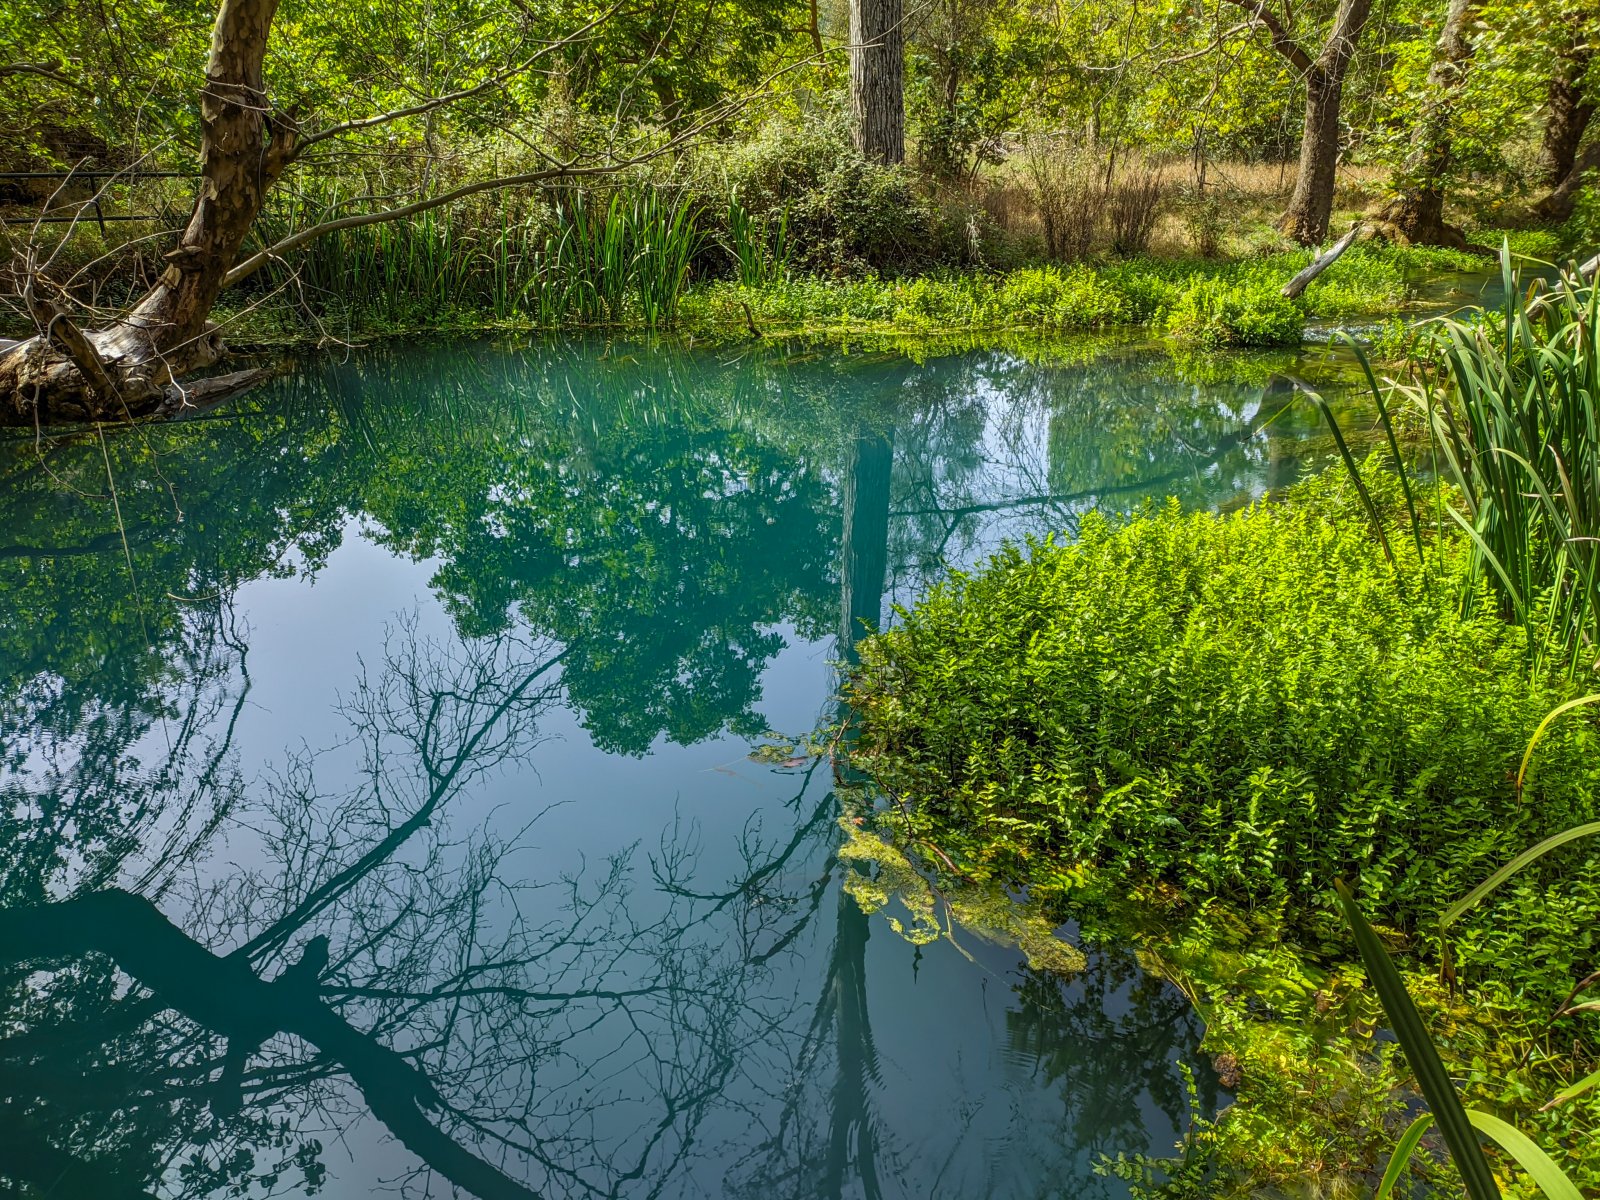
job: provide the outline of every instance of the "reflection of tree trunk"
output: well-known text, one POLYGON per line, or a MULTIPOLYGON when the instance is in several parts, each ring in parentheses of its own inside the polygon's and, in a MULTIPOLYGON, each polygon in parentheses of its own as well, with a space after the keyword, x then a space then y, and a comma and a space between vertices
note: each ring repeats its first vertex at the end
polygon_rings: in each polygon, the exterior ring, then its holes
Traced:
POLYGON ((824 1170, 824 1196, 837 1200, 844 1195, 844 1184, 852 1162, 859 1177, 864 1200, 875 1200, 882 1195, 876 1165, 876 1133, 867 1094, 868 1085, 878 1078, 878 1066, 868 1010, 865 959, 870 929, 868 918, 851 895, 841 889, 838 898, 838 911, 832 961, 830 998, 836 1027, 837 1074, 830 1098, 829 1140, 824 1170))
POLYGON ((407 1059, 346 1022, 297 977, 281 983, 263 981, 240 955, 218 956, 182 932, 145 899, 126 892, 111 890, 68 901, 8 911, 0 932, 0 961, 25 963, 103 954, 166 1003, 206 1028, 229 1037, 253 1039, 279 1031, 295 1034, 340 1064, 360 1090, 371 1111, 413 1154, 452 1183, 484 1200, 531 1200, 534 1194, 454 1141, 424 1115, 423 1108, 439 1104, 430 1080, 407 1059))
POLYGON ((1475 0, 1449 0, 1445 23, 1435 49, 1433 65, 1428 73, 1422 106, 1413 131, 1411 149, 1397 181, 1399 194, 1384 213, 1384 219, 1409 243, 1466 246, 1465 234, 1443 222, 1444 191, 1453 156, 1454 114, 1460 91, 1474 49, 1467 32, 1475 0))
POLYGON ((1276 419, 1295 402, 1296 394, 1292 387, 1277 387, 1269 383, 1264 391, 1260 406, 1250 424, 1251 431, 1264 430, 1266 439, 1267 461, 1266 486, 1269 493, 1279 493, 1297 481, 1299 471, 1299 460, 1294 439, 1280 435, 1275 426, 1276 419))
POLYGON ((839 638, 840 659, 853 661, 856 644, 866 633, 877 628, 880 619, 887 572, 887 539, 891 474, 893 454, 892 435, 861 429, 855 438, 843 487, 843 527, 841 547, 841 624, 839 638))
MULTIPOLYGON (((865 957, 870 930, 868 918, 850 894, 839 889, 836 931, 823 1007, 835 1022, 837 1072, 829 1103, 829 1140, 823 1174, 823 1196, 839 1200, 852 1164, 867 1200, 881 1197, 876 1160, 876 1135, 866 1087, 879 1076, 868 1008, 865 957)), ((879 627, 887 575, 887 549, 894 434, 860 426, 854 440, 842 487, 841 604, 838 656, 843 663, 854 663, 859 639, 879 627)), ((841 780, 859 780, 848 764, 848 747, 854 726, 848 720, 835 770, 841 780)))

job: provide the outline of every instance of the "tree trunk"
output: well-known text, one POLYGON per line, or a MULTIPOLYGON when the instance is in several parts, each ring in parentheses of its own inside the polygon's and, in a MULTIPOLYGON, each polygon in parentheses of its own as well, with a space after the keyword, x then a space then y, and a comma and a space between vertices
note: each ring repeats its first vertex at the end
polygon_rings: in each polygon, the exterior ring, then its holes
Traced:
POLYGON ((82 332, 58 309, 45 313, 35 304, 42 333, 0 355, 0 423, 21 424, 76 419, 131 419, 186 402, 175 378, 215 362, 222 353, 221 337, 207 319, 268 192, 294 155, 295 133, 292 121, 282 117, 273 127, 261 72, 277 0, 223 0, 216 19, 200 105, 202 134, 201 169, 193 211, 160 279, 129 313, 103 330, 82 332))
POLYGON ((1580 145, 1596 107, 1585 98, 1584 83, 1594 52, 1588 45, 1573 44, 1558 56, 1547 99, 1547 118, 1539 155, 1539 182, 1551 189, 1557 188, 1572 171, 1580 145))
POLYGON ((1343 0, 1335 17, 1334 26, 1321 53, 1306 74, 1306 106, 1298 172, 1294 192, 1278 228, 1303 245, 1319 245, 1327 236, 1333 204, 1340 139, 1340 114, 1343 82, 1370 11, 1371 0, 1343 0))
POLYGON ((1475 0, 1450 0, 1446 18, 1427 79, 1427 93, 1413 133, 1411 149, 1397 181, 1398 196, 1383 213, 1384 220, 1408 243, 1466 246, 1465 235, 1443 221, 1444 189, 1451 163, 1455 104, 1474 48, 1466 33, 1475 0))
POLYGON ((850 0, 850 93, 853 135, 857 147, 869 160, 890 166, 904 161, 903 36, 903 0, 850 0))
POLYGON ((1600 142, 1593 142, 1577 155, 1566 175, 1553 190, 1535 206, 1535 212, 1544 219, 1561 223, 1571 217, 1575 206, 1577 193, 1588 171, 1600 170, 1600 142))

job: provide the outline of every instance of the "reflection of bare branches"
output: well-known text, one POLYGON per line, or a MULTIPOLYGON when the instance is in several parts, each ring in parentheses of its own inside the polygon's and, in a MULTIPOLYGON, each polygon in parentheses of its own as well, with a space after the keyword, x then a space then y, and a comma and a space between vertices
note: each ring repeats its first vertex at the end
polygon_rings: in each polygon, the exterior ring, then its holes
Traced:
MULTIPOLYGON (((451 800, 538 740, 538 718, 559 696, 562 653, 514 634, 442 648, 403 623, 389 642, 384 669, 363 680, 343 708, 356 736, 329 751, 294 762, 253 824, 264 864, 196 893, 182 928, 144 898, 119 889, 11 909, 0 933, 0 987, 19 985, 57 1018, 0 1045, 0 1074, 45 1148, 89 1131, 73 1151, 91 1174, 135 1144, 171 1163, 196 1138, 210 1149, 192 1190, 209 1191, 240 1158, 226 1149, 271 1137, 273 1113, 292 1108, 341 1129, 370 1113, 416 1158, 405 1177, 426 1195, 432 1175, 479 1197, 631 1194, 641 1180, 658 1190, 693 1153, 698 1129, 743 1069, 745 1046, 772 1036, 786 1017, 751 999, 759 968, 722 952, 720 936, 688 936, 724 905, 668 891, 646 917, 628 900, 632 853, 618 853, 600 869, 531 882, 515 867, 533 819, 507 839, 484 830, 453 836, 447 818, 451 800), (49 1079, 126 1073, 93 1097, 62 1095, 49 1079), (361 763, 347 792, 321 790, 317 777, 343 754, 361 763), (85 992, 110 961, 133 983, 85 992)), ((126 1178, 153 1178, 158 1166, 123 1165, 126 1178)), ((23 1169, 0 1153, 0 1176, 23 1169)))
POLYGON ((104 886, 132 866, 142 889, 161 894, 242 799, 242 785, 232 764, 233 736, 250 687, 244 645, 236 633, 231 607, 221 602, 188 613, 167 672, 171 689, 159 713, 131 705, 93 705, 80 710, 64 680, 42 676, 15 698, 5 721, 10 730, 49 731, 33 739, 26 752, 0 741, 5 771, 0 800, 14 817, 0 832, 0 871, 11 889, 22 890, 24 878, 36 897, 54 886, 80 892, 104 886))

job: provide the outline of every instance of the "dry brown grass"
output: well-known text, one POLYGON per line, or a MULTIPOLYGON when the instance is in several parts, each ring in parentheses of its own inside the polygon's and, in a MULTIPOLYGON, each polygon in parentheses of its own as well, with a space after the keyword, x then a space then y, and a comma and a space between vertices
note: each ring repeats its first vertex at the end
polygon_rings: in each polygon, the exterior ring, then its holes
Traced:
MULTIPOLYGON (((1225 197, 1226 227, 1219 240, 1218 252, 1225 256, 1248 256, 1290 248, 1290 244, 1274 227, 1293 188, 1297 164, 1233 161, 1208 162, 1206 169, 1206 190, 1225 197)), ((993 223, 1008 234, 1035 239, 1042 237, 1043 225, 1024 156, 1019 154, 987 173, 976 190, 993 223)), ((1193 234, 1176 197, 1195 188, 1194 172, 1187 160, 1175 158, 1161 168, 1175 200, 1162 206, 1149 239, 1149 253, 1164 257, 1188 256, 1197 252, 1193 234)), ((1332 225, 1339 229, 1380 200, 1387 175, 1383 167, 1362 164, 1340 167, 1332 225)))

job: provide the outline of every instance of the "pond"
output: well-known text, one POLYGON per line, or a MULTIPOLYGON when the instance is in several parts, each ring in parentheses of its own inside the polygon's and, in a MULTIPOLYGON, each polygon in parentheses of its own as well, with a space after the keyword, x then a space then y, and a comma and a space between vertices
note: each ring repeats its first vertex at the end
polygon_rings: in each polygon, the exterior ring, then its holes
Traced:
POLYGON ((1127 1194, 1093 1169, 1104 1155, 1170 1153, 1192 1114, 1224 1103, 1185 998, 1114 948, 1063 974, 1029 963, 1017 948, 959 927, 919 947, 842 887, 872 865, 844 860, 831 754, 837 675, 861 632, 950 570, 977 563, 1004 538, 1071 528, 1082 511, 1176 497, 1187 506, 1236 507, 1290 482, 1325 450, 1317 416, 1285 380, 1339 375, 1327 352, 1186 366, 1138 344, 902 356, 803 347, 490 340, 323 355, 238 404, 164 427, 10 440, 0 447, 0 669, 6 814, 0 837, 5 1034, 0 1043, 0 1178, 50 1196, 282 1194, 675 1197, 1035 1197, 1127 1194))

